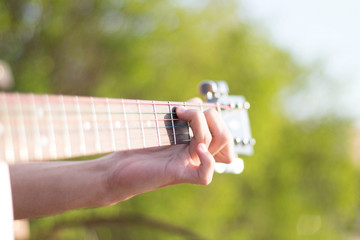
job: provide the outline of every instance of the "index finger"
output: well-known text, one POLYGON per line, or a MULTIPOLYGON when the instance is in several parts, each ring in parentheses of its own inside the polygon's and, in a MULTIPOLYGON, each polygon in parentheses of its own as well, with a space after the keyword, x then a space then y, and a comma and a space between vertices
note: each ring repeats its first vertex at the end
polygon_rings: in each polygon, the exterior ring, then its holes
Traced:
POLYGON ((193 109, 187 109, 183 107, 180 106, 176 108, 176 113, 179 118, 179 119, 184 120, 188 122, 193 132, 193 138, 190 143, 189 148, 190 146, 190 153, 192 158, 196 159, 197 157, 196 152, 196 148, 199 143, 204 143, 207 147, 209 146, 212 139, 212 137, 208 127, 207 122, 203 113, 200 111, 193 109))

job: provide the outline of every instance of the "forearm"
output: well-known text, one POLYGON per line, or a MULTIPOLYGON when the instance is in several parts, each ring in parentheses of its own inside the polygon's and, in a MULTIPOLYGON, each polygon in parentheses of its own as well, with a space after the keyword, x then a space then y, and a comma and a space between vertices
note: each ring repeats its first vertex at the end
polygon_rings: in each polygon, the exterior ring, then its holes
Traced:
POLYGON ((72 209, 105 205, 103 197, 106 195, 107 188, 106 181, 106 175, 108 168, 108 161, 102 161, 102 158, 97 160, 73 162, 45 162, 10 165, 10 173, 15 219, 38 217, 57 213, 72 209))

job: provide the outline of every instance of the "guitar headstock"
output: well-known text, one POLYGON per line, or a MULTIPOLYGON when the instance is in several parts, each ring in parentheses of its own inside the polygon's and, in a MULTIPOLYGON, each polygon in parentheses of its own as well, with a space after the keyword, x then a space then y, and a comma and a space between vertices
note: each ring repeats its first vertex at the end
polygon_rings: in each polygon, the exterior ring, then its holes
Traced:
MULTIPOLYGON (((253 146, 256 141, 252 138, 248 112, 250 105, 243 96, 229 96, 228 93, 229 89, 227 83, 223 81, 205 81, 200 84, 200 92, 205 96, 206 102, 216 104, 221 115, 225 123, 233 137, 234 145, 235 155, 253 155, 253 146)), ((244 166, 242 159, 236 158, 233 163, 229 164, 216 163, 215 171, 222 172, 241 173, 244 166)))

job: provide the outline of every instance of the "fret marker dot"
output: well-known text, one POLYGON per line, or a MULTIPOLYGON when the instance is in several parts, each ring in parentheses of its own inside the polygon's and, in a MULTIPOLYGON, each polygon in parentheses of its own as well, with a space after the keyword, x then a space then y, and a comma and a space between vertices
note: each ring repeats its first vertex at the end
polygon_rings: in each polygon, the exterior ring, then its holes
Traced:
POLYGON ((90 122, 86 121, 83 125, 85 131, 86 130, 87 131, 91 129, 91 125, 90 122))
POLYGON ((121 122, 119 121, 115 121, 115 128, 119 129, 120 127, 121 129, 121 122))
POLYGON ((149 120, 146 121, 146 126, 149 127, 151 127, 151 121, 149 120))

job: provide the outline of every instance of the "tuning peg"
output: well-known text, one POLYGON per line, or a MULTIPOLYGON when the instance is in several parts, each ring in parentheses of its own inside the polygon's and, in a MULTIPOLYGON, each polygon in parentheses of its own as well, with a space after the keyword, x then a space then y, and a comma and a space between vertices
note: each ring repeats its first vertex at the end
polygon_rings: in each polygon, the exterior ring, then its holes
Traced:
POLYGON ((234 139, 235 146, 236 145, 240 145, 238 144, 244 145, 248 145, 252 146, 256 144, 256 140, 252 138, 248 139, 249 138, 242 138, 238 137, 234 139))
POLYGON ((217 84, 218 89, 217 93, 222 96, 224 95, 228 95, 229 91, 229 88, 226 82, 224 81, 218 81, 216 82, 217 84))
POLYGON ((200 93, 205 96, 207 100, 212 99, 217 91, 217 84, 213 81, 204 81, 200 83, 199 88, 200 93))
POLYGON ((227 83, 224 81, 216 81, 218 82, 212 81, 204 81, 200 84, 199 89, 200 93, 205 96, 207 101, 211 102, 214 101, 221 96, 227 95, 229 91, 229 89, 227 83))
POLYGON ((216 163, 215 166, 215 172, 220 173, 227 173, 240 174, 244 169, 244 163, 242 159, 240 158, 235 158, 232 163, 228 164, 222 163, 216 163))

